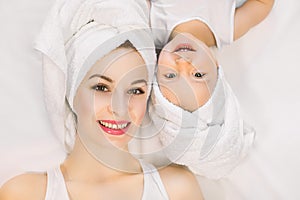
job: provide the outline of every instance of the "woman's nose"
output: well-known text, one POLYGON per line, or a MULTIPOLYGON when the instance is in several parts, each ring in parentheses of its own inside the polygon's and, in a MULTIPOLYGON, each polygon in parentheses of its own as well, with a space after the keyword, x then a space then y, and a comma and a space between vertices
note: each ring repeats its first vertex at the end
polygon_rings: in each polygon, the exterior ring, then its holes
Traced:
POLYGON ((128 109, 128 100, 124 94, 121 92, 117 91, 113 93, 110 104, 110 111, 115 115, 118 117, 121 117, 126 116, 128 109))

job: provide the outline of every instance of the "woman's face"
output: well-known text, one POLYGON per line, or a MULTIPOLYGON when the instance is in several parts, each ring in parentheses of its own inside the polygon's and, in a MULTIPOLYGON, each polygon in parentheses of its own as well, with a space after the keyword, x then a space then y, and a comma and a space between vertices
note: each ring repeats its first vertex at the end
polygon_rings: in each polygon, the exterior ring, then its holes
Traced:
POLYGON ((102 147, 112 146, 127 150, 127 145, 141 123, 146 112, 147 98, 147 86, 148 76, 146 67, 144 61, 138 52, 130 48, 117 48, 94 64, 80 85, 77 91, 74 102, 74 107, 77 117, 77 128, 80 137, 88 143, 102 147))
POLYGON ((211 53, 207 47, 202 42, 198 40, 190 34, 178 34, 165 46, 159 55, 157 77, 160 89, 163 95, 172 103, 190 112, 194 111, 206 103, 210 97, 214 89, 217 79, 217 67, 211 53))

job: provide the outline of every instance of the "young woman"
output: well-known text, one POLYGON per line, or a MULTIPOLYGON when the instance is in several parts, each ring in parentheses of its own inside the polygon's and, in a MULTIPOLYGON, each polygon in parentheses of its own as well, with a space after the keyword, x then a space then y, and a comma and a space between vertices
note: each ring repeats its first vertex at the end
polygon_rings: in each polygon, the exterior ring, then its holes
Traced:
POLYGON ((64 162, 45 173, 27 173, 16 177, 7 182, 0 190, 0 200, 35 199, 44 200, 57 199, 61 200, 92 199, 141 199, 145 200, 152 199, 202 199, 201 191, 193 174, 185 168, 177 166, 168 166, 159 170, 134 156, 128 152, 128 142, 133 138, 145 115, 154 71, 155 53, 153 41, 149 30, 143 28, 148 26, 147 20, 142 17, 148 16, 143 12, 128 4, 137 2, 129 0, 116 3, 111 1, 58 1, 43 28, 37 48, 43 55, 44 84, 47 108, 49 112, 49 117, 53 123, 55 133, 63 138, 68 148, 68 155, 64 162), (126 17, 128 10, 131 15, 126 17), (114 13, 114 19, 110 16, 114 13))
POLYGON ((107 40, 108 33, 117 32, 115 28, 102 27, 91 21, 86 27, 82 27, 80 31, 76 33, 67 45, 67 54, 69 58, 69 65, 66 98, 76 120, 76 137, 74 146, 67 158, 61 165, 43 174, 31 173, 20 175, 7 182, 0 190, 0 200, 21 199, 43 199, 47 200, 54 199, 66 200, 71 199, 175 199, 202 199, 201 191, 195 178, 188 170, 177 166, 169 166, 158 171, 151 165, 137 159, 128 152, 127 146, 143 119, 146 110, 147 100, 150 92, 149 82, 151 82, 151 67, 144 52, 136 50, 145 47, 140 42, 147 37, 139 37, 134 30, 118 35, 107 40), (82 55, 82 51, 87 52, 82 55))

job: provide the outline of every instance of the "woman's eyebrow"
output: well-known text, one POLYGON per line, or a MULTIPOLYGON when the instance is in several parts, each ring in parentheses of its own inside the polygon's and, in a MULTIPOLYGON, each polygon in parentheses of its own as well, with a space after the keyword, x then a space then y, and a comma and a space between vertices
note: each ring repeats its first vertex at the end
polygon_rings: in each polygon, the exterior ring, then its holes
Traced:
POLYGON ((139 80, 134 81, 130 84, 132 85, 140 83, 145 83, 147 86, 147 81, 143 79, 141 79, 139 80))
POLYGON ((96 77, 101 78, 107 81, 112 83, 114 81, 112 79, 106 76, 98 74, 95 74, 91 76, 90 75, 89 79, 95 78, 96 77))

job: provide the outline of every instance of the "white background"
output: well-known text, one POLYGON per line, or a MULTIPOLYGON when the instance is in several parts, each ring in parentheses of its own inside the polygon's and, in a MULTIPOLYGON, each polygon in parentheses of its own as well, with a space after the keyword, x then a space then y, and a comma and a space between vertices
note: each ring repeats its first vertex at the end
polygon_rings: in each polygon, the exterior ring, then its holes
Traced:
MULTIPOLYGON (((223 49, 218 56, 228 80, 239 99, 245 119, 256 128, 257 134, 255 145, 250 155, 233 172, 227 179, 207 184, 203 187, 208 195, 219 192, 219 199, 254 199, 275 200, 283 199, 293 200, 300 199, 299 183, 300 177, 300 71, 300 21, 300 2, 296 0, 277 0, 274 9, 267 19, 234 44, 223 49)), ((59 163, 64 159, 64 154, 58 143, 52 134, 43 103, 40 55, 32 49, 33 42, 54 0, 41 1, 0 0, 0 86, 1 90, 0 105, 0 185, 9 178, 24 171, 43 170, 59 163)))

